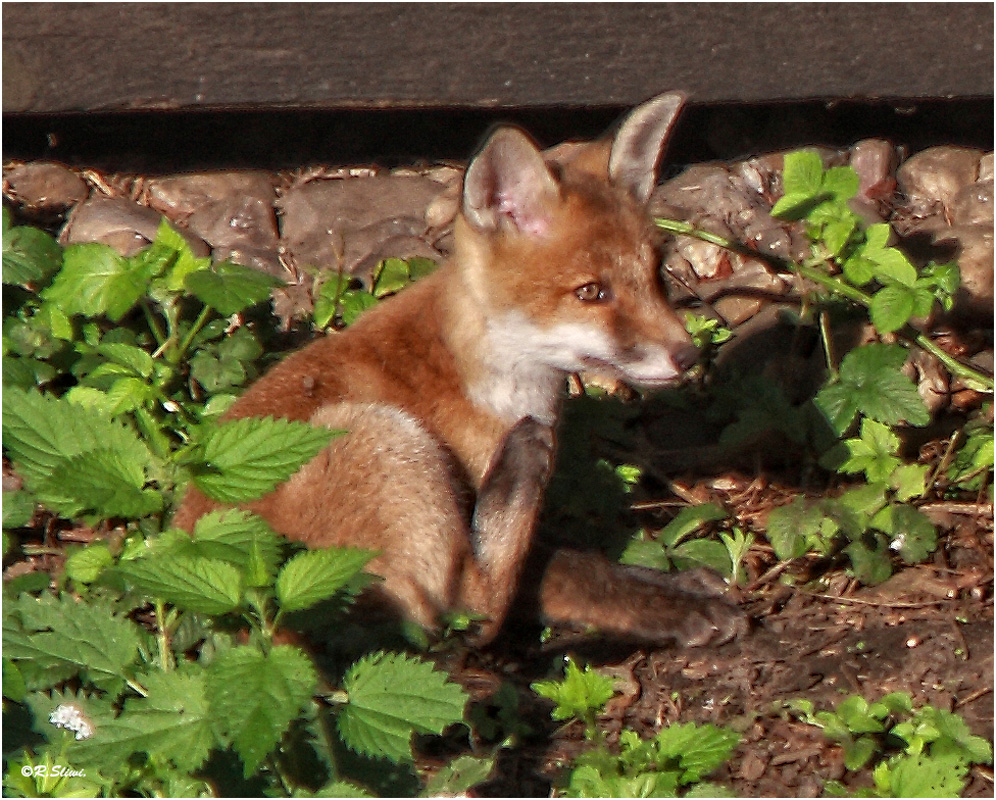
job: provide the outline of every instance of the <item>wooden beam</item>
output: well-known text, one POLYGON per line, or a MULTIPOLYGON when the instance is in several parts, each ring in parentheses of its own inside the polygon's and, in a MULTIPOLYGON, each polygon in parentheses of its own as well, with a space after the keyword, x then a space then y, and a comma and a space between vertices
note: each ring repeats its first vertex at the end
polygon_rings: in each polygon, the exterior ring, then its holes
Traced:
POLYGON ((138 109, 516 107, 629 105, 666 88, 684 88, 697 103, 752 102, 814 98, 911 98, 992 96, 993 90, 993 5, 989 3, 778 4, 704 3, 427 4, 385 3, 4 3, 3 7, 3 111, 8 113, 134 110, 138 109))

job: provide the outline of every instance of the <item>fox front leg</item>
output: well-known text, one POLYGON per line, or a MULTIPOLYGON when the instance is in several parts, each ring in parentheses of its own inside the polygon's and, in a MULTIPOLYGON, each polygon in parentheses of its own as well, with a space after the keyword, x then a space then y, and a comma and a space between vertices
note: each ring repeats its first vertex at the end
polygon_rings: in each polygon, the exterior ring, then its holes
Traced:
POLYGON ((488 642, 497 634, 515 596, 531 544, 546 485, 552 469, 555 446, 552 427, 531 417, 520 419, 504 438, 484 478, 475 506, 471 527, 471 539, 474 562, 467 571, 463 599, 467 606, 487 617, 477 641, 488 642))

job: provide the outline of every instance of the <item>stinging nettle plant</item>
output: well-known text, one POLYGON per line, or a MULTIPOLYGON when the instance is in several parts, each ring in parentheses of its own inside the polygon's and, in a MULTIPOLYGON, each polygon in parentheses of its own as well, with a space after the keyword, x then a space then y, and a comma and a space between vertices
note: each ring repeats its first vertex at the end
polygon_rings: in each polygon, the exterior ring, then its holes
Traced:
MULTIPOLYGON (((190 481, 221 503, 240 503, 262 496, 316 454, 337 432, 280 419, 216 421, 241 386, 258 372, 262 347, 246 317, 279 282, 248 268, 194 257, 184 239, 164 222, 152 246, 128 259, 100 244, 61 246, 40 230, 12 226, 4 209, 3 278, 5 284, 3 442, 24 488, 4 495, 4 553, 17 545, 8 531, 30 524, 37 504, 58 515, 103 525, 112 535, 69 553, 62 574, 29 573, 4 586, 4 697, 31 710, 31 729, 20 731, 25 745, 9 759, 4 788, 12 794, 212 795, 220 783, 236 793, 322 792, 328 796, 363 794, 355 779, 374 784, 385 763, 412 777, 412 737, 463 722, 465 692, 421 658, 374 649, 341 671, 322 671, 311 653, 276 636, 290 616, 334 599, 341 609, 370 578, 361 572, 374 553, 353 549, 295 551, 260 518, 240 509, 209 514, 198 522, 193 536, 163 527, 175 489, 190 481), (358 779, 340 767, 343 747, 356 753, 358 779), (229 754, 242 765, 233 771, 229 754)), ((490 773, 490 759, 472 759, 433 781, 439 792, 461 792, 490 773)), ((23 544, 24 553, 40 552, 37 545, 23 544)))

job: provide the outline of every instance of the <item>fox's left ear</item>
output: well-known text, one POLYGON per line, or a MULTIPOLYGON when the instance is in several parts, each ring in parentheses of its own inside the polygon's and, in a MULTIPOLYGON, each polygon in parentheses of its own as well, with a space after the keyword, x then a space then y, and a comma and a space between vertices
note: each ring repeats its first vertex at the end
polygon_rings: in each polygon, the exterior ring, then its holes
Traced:
POLYGON ((609 176, 613 183, 626 190, 642 203, 647 201, 655 185, 657 167, 664 145, 685 102, 686 96, 678 91, 659 95, 637 107, 624 119, 613 140, 609 158, 609 176))

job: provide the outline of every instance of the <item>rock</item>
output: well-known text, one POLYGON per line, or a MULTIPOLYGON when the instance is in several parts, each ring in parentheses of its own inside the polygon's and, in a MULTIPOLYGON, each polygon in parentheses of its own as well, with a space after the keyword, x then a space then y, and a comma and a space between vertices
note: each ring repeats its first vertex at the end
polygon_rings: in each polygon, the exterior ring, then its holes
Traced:
POLYGON ((179 226, 190 230, 212 246, 215 260, 229 260, 282 277, 284 272, 277 255, 278 235, 274 206, 276 199, 273 175, 258 171, 216 172, 175 176, 155 179, 146 186, 146 194, 150 206, 160 211, 179 226))
POLYGON ((935 243, 953 243, 957 246, 955 256, 961 272, 961 284, 955 299, 954 317, 964 322, 991 325, 993 318, 994 284, 994 256, 993 227, 991 223, 945 228, 935 235, 935 243))
POLYGON ((431 203, 443 190, 443 185, 422 176, 399 175, 314 181, 290 188, 277 202, 282 220, 282 244, 297 265, 339 270, 369 280, 369 274, 359 275, 369 267, 370 257, 385 238, 404 237, 413 245, 405 257, 425 254, 425 249, 414 245, 413 240, 424 240, 427 230, 426 213, 431 203))
MULTIPOLYGON (((82 242, 97 242, 108 244, 124 256, 131 256, 154 241, 162 216, 154 210, 124 198, 94 195, 74 209, 62 230, 58 239, 63 245, 82 242)), ((210 250, 203 241, 188 232, 182 231, 196 256, 207 256, 210 250)))
POLYGON ((914 155, 899 167, 897 174, 898 186, 911 202, 927 213, 939 203, 946 209, 950 207, 956 195, 966 186, 975 182, 979 174, 982 151, 976 149, 950 146, 941 146, 926 149, 914 155))
POLYGON ((994 180, 990 178, 967 185, 956 194, 950 206, 949 213, 952 224, 956 226, 963 225, 983 224, 992 227, 994 222, 994 180))
POLYGON ((59 212, 76 205, 86 199, 88 192, 87 184, 76 172, 61 164, 50 162, 32 162, 14 166, 4 173, 4 192, 16 202, 33 210, 52 212, 59 212))

